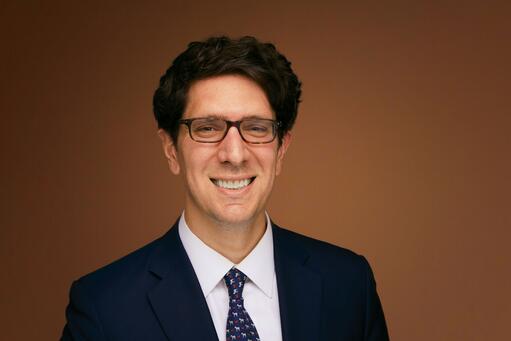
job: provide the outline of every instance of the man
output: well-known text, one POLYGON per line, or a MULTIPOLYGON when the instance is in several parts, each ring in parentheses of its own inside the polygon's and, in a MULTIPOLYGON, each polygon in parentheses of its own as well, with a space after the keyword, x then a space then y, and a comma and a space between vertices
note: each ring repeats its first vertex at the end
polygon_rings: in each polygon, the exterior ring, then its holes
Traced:
POLYGON ((386 326, 371 270, 366 259, 347 250, 282 229, 270 221, 265 209, 276 176, 280 173, 283 159, 291 139, 290 132, 296 117, 302 87, 287 59, 270 44, 264 44, 249 36, 236 40, 225 37, 215 37, 202 42, 191 43, 186 51, 179 55, 161 79, 154 97, 154 110, 165 155, 172 173, 183 175, 186 189, 184 213, 166 235, 129 255, 76 281, 71 289, 63 340, 252 340, 275 341, 388 340, 386 326))

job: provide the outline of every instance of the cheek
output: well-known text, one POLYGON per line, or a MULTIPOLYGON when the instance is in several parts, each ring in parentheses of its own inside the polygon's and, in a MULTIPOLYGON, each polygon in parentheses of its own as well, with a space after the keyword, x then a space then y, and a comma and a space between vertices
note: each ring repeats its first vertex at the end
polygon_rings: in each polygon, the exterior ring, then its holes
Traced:
POLYGON ((201 181, 201 177, 202 178, 207 176, 207 171, 208 165, 211 161, 211 156, 206 153, 197 150, 187 154, 183 161, 184 169, 188 181, 197 182, 201 181))
POLYGON ((278 175, 278 174, 280 167, 280 163, 278 159, 278 154, 273 150, 269 150, 271 151, 267 151, 264 155, 261 155, 260 161, 263 171, 269 176, 278 175))

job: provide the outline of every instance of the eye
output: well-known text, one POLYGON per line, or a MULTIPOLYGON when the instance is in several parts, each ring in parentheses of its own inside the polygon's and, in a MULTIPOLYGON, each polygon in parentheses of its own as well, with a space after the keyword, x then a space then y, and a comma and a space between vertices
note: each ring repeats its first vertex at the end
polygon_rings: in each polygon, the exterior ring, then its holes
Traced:
POLYGON ((219 131, 219 127, 211 124, 201 124, 201 125, 194 127, 194 130, 198 132, 210 132, 219 131))
POLYGON ((267 121, 251 120, 253 121, 246 121, 244 122, 242 127, 243 131, 249 134, 257 136, 260 136, 268 134, 271 130, 271 122, 267 121))
POLYGON ((224 132, 225 128, 225 122, 221 120, 213 119, 200 119, 193 121, 192 128, 192 133, 195 137, 202 138, 211 138, 220 135, 224 132))
POLYGON ((249 130, 255 132, 264 132, 268 130, 268 127, 261 125, 253 124, 248 127, 249 130))

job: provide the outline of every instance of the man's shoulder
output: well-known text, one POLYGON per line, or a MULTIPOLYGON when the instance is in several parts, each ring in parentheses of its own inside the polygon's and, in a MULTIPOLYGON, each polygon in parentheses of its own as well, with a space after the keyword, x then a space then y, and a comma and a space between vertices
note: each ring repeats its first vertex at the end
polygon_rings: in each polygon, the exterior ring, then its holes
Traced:
POLYGON ((365 257, 347 248, 308 236, 274 225, 274 231, 284 248, 289 249, 300 249, 306 256, 306 261, 309 265, 321 272, 329 272, 333 273, 338 272, 346 273, 346 271, 355 272, 360 274, 364 273, 369 269, 369 265, 365 257))
POLYGON ((93 297, 97 295, 114 295, 122 291, 136 290, 136 286, 142 284, 143 281, 151 281, 149 270, 150 261, 153 254, 159 249, 164 237, 163 236, 116 260, 79 278, 75 283, 90 293, 91 299, 101 299, 101 297, 93 297))
POLYGON ((276 233, 282 238, 295 245, 303 247, 306 250, 314 254, 318 253, 325 256, 337 258, 338 257, 349 259, 355 259, 360 258, 360 255, 347 248, 340 246, 318 239, 302 234, 274 224, 276 233))

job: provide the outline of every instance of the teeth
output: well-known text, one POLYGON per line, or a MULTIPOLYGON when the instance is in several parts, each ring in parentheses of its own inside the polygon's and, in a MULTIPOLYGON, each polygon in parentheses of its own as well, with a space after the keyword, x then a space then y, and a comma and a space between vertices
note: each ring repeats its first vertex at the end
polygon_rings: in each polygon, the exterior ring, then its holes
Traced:
POLYGON ((215 179, 217 180, 214 180, 215 185, 216 185, 222 188, 231 189, 239 189, 243 188, 247 186, 251 183, 251 179, 237 180, 235 181, 221 180, 215 179))

